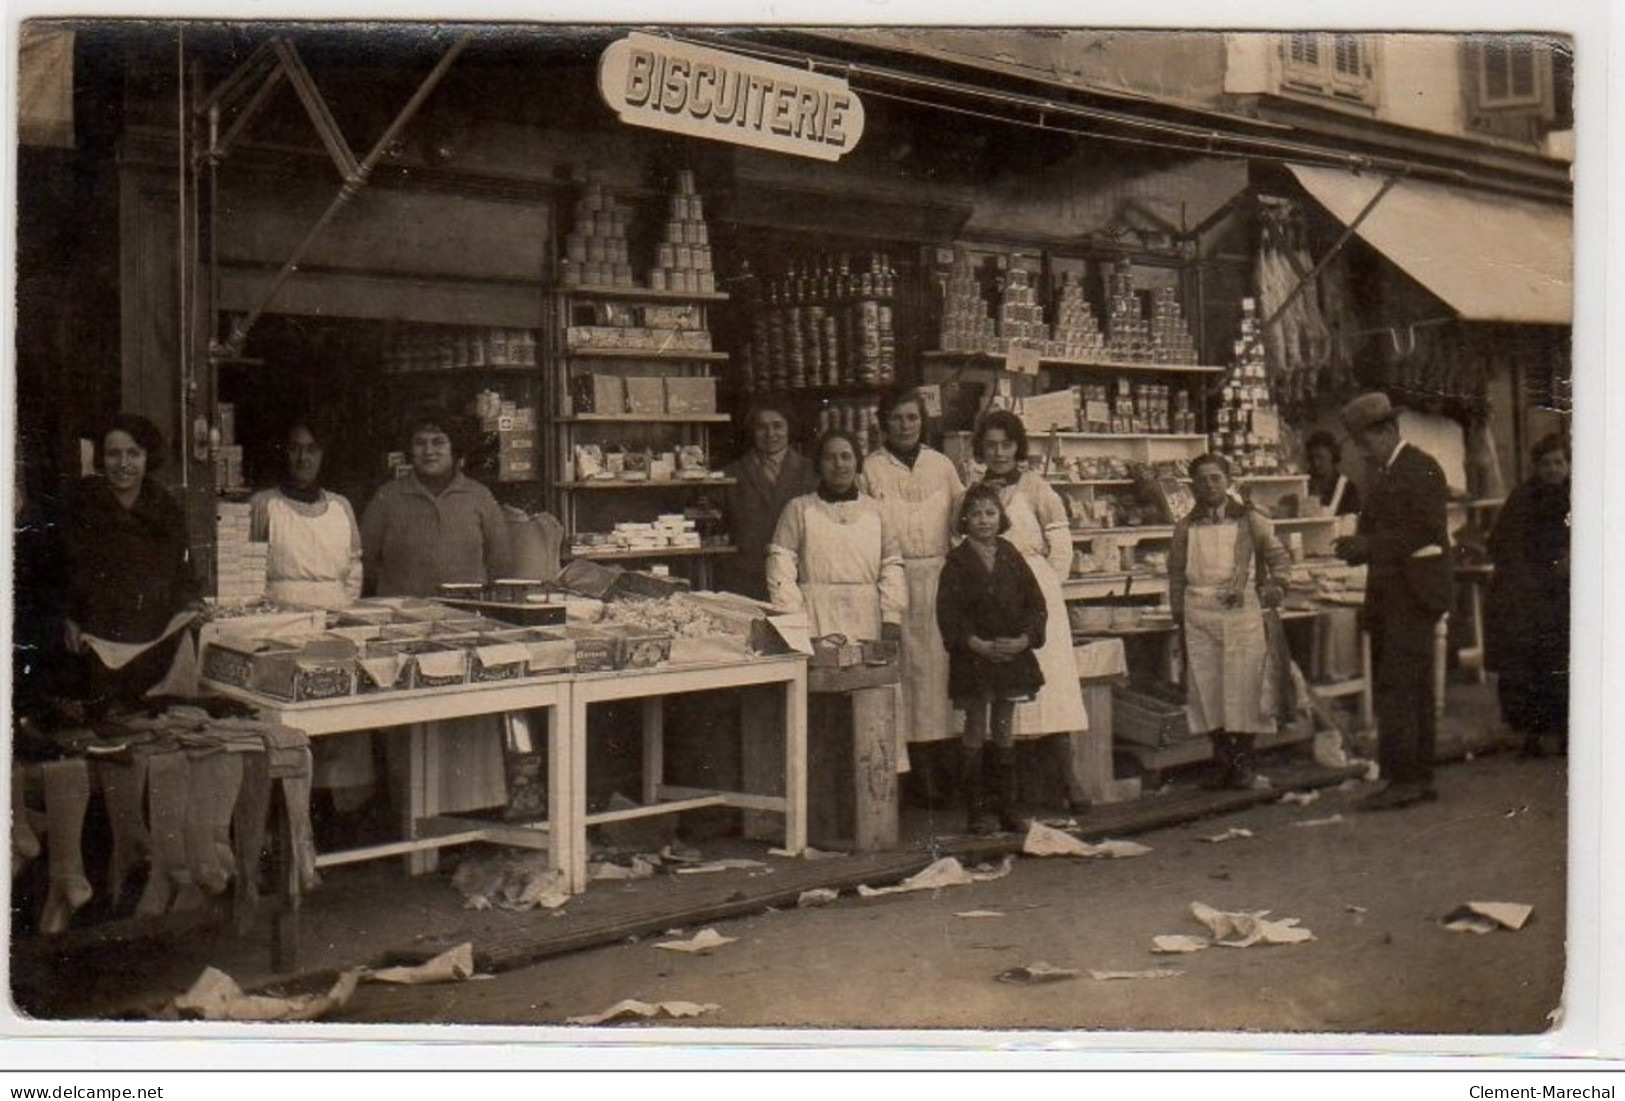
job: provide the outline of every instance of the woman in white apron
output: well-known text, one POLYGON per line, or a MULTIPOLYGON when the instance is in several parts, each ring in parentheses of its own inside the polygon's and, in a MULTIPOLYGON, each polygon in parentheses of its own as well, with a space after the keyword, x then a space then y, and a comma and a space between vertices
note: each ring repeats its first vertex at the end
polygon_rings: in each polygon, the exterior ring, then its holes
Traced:
MULTIPOLYGON (((1013 731, 1018 740, 1087 731, 1088 721, 1077 671, 1062 584, 1070 572, 1073 548, 1069 518, 1059 494, 1038 473, 1020 468, 1028 457, 1029 439, 1020 418, 1006 410, 993 410, 978 423, 972 442, 986 469, 984 481, 998 489, 1010 526, 1002 537, 1021 552, 1044 594, 1049 626, 1045 644, 1035 653, 1045 682, 1034 701, 1017 705, 1013 731)), ((1052 737, 1047 743, 1052 749, 1054 763, 1066 787, 1069 810, 1076 814, 1088 809, 1089 800, 1075 771, 1070 737, 1052 737)))
MULTIPOLYGON (((285 436, 286 478, 276 488, 260 491, 251 498, 251 539, 268 543, 266 596, 280 606, 328 609, 342 608, 360 597, 362 588, 362 546, 357 522, 348 499, 319 487, 324 445, 305 422, 296 422, 285 436)), ((372 797, 376 779, 371 735, 367 732, 316 739, 313 744, 313 788, 328 791, 339 814, 355 813, 372 797)))
POLYGON ((776 606, 790 611, 806 611, 812 638, 838 634, 851 639, 898 639, 908 596, 902 557, 877 502, 860 492, 856 483, 858 460, 854 438, 842 430, 830 430, 820 438, 816 458, 821 480, 814 492, 793 498, 785 507, 768 548, 766 566, 769 601, 776 606))
POLYGON ((935 616, 938 581, 952 540, 953 527, 964 488, 952 460, 923 444, 924 404, 917 390, 907 389, 883 397, 879 413, 884 427, 885 445, 865 458, 862 487, 879 502, 898 543, 907 577, 908 603, 903 623, 901 656, 902 706, 897 720, 908 752, 899 756, 900 768, 916 772, 915 800, 932 807, 945 802, 946 779, 955 766, 957 747, 948 690, 948 657, 935 616))
POLYGON ((1212 741, 1215 768, 1202 787, 1249 789, 1255 777, 1253 750, 1256 735, 1275 732, 1275 703, 1279 687, 1269 674, 1268 647, 1261 608, 1279 606, 1291 561, 1274 533, 1270 521, 1256 510, 1230 497, 1229 467, 1219 455, 1203 455, 1189 467, 1197 507, 1175 525, 1169 561, 1171 606, 1185 643, 1187 711, 1192 734, 1208 736, 1212 741))

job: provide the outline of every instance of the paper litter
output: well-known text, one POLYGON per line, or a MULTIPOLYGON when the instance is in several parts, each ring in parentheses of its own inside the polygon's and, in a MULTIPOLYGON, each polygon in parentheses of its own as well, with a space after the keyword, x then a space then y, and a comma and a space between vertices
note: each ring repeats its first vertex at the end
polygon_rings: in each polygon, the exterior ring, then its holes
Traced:
POLYGON ((1309 791, 1293 791, 1283 794, 1277 802, 1281 804, 1309 805, 1317 801, 1321 798, 1320 790, 1311 790, 1309 791))
POLYGON ((1310 931, 1298 926, 1299 918, 1267 920, 1268 910, 1245 912, 1222 912, 1199 902, 1192 902, 1191 909, 1193 916, 1209 928, 1215 945, 1230 947, 1245 947, 1260 943, 1273 944, 1300 943, 1315 939, 1310 931))
POLYGON ((1022 845, 1022 854, 1034 856, 1064 855, 1091 858, 1119 858, 1139 856, 1153 851, 1148 847, 1134 842, 1110 840, 1092 844, 1035 821, 1030 826, 1022 845))
POLYGON ((1150 970, 1127 971, 1093 970, 1089 971, 1090 978, 1099 981, 1132 980, 1151 980, 1172 978, 1182 976, 1185 972, 1175 969, 1148 969, 1150 970))
POLYGON ((656 866, 643 856, 634 857, 629 866, 606 861, 593 863, 589 867, 589 879, 594 881, 623 880, 639 880, 653 877, 656 866))
POLYGON ((955 857, 943 857, 916 874, 893 886, 878 888, 861 885, 856 889, 862 898, 921 890, 933 890, 1002 878, 1010 872, 1013 866, 1013 856, 1007 854, 998 867, 987 871, 967 871, 955 857))
POLYGON ((1339 813, 1326 817, 1294 821, 1292 825, 1298 827, 1315 827, 1339 824, 1348 821, 1339 813))
POLYGON ((1214 844, 1227 842, 1232 840, 1253 838, 1254 834, 1250 829, 1235 827, 1227 830, 1219 834, 1206 836, 1201 839, 1214 844))
POLYGON ((1161 954, 1186 953, 1204 950, 1209 946, 1209 942, 1204 938, 1180 934, 1153 936, 1153 952, 1161 954))
POLYGON ((345 1005, 353 994, 361 977, 358 971, 344 971, 325 993, 291 996, 247 995, 229 975, 208 966, 189 990, 175 998, 172 1007, 180 1017, 215 1021, 262 1022, 296 1022, 316 1020, 345 1005))
POLYGON ((420 965, 392 967, 362 972, 365 981, 407 985, 420 985, 447 982, 465 981, 474 977, 475 971, 472 943, 466 942, 436 956, 420 965))
POLYGON ((655 944, 655 948, 694 954, 707 953, 716 948, 736 941, 736 938, 722 936, 712 926, 702 929, 687 941, 668 941, 655 944))
POLYGON ((1027 965, 1010 968, 998 974, 996 978, 999 982, 1026 984, 1037 984, 1063 981, 1078 977, 1081 973, 1076 969, 1058 968, 1046 962, 1039 961, 1027 965))
POLYGON ((797 897, 797 908, 814 908, 834 904, 838 898, 838 892, 831 888, 815 888, 801 892, 797 897))
POLYGON ((728 858, 681 866, 675 868, 676 874, 705 874, 731 870, 748 869, 764 869, 769 867, 764 862, 742 858, 728 858))
POLYGON ((1501 928, 1517 931, 1521 929, 1532 913, 1533 907, 1525 904, 1498 902, 1469 902, 1454 909, 1441 920, 1445 927, 1453 931, 1468 931, 1476 933, 1489 933, 1501 928))
POLYGON ((474 857, 460 863, 452 877, 453 886, 464 896, 464 908, 477 910, 498 909, 522 911, 537 907, 556 909, 570 900, 562 870, 549 869, 545 853, 511 853, 474 857))
POLYGON ((1005 913, 993 910, 970 910, 968 911, 956 912, 953 916, 966 919, 985 918, 1002 918, 1007 916, 1005 913))
POLYGON ((615 1022, 620 1020, 649 1019, 658 1017, 681 1018, 694 1017, 714 1012, 721 1008, 718 1004, 681 1001, 669 1001, 652 1004, 632 999, 628 999, 617 1003, 601 1013, 593 1015, 567 1018, 566 1023, 574 1025, 595 1025, 615 1022))

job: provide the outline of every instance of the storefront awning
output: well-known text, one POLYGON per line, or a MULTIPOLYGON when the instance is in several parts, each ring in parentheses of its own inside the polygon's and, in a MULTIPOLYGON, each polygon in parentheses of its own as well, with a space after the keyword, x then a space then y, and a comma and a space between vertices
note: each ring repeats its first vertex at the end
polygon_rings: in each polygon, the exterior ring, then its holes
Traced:
MULTIPOLYGON (((1573 226, 1571 211, 1565 207, 1403 178, 1357 225, 1355 232, 1467 321, 1567 325, 1572 323, 1573 226)), ((1344 225, 1354 222, 1385 182, 1380 175, 1359 176, 1337 169, 1291 165, 1291 171, 1313 197, 1344 225)))

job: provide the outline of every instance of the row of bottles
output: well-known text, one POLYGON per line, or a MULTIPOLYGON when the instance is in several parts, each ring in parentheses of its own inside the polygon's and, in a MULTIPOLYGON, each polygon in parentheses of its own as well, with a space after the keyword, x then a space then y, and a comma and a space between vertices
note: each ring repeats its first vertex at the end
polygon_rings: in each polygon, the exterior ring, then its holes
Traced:
POLYGON ((837 428, 847 431, 857 440, 859 459, 881 445, 883 439, 879 416, 879 401, 873 398, 850 398, 833 400, 824 404, 818 414, 818 434, 837 428))
POLYGON ((842 252, 791 261, 784 271, 754 278, 747 263, 741 267, 741 281, 749 284, 751 339, 740 355, 741 372, 749 390, 780 390, 857 385, 887 386, 896 379, 896 342, 892 301, 896 292, 896 274, 886 253, 871 253, 856 259, 842 252))

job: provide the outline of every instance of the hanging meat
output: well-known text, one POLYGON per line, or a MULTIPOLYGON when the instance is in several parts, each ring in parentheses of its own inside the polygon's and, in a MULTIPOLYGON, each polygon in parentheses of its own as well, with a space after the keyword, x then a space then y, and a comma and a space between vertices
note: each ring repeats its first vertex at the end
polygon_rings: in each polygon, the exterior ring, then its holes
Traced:
POLYGON ((1306 244, 1306 230, 1297 208, 1283 200, 1267 199, 1262 200, 1258 284, 1261 312, 1266 319, 1275 318, 1264 333, 1267 362, 1273 388, 1287 409, 1301 409, 1312 404, 1319 390, 1319 374, 1331 363, 1334 341, 1320 309, 1320 301, 1314 285, 1297 291, 1302 278, 1312 270, 1313 262, 1306 244))

